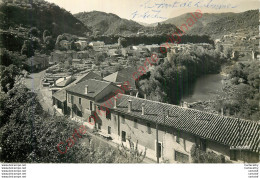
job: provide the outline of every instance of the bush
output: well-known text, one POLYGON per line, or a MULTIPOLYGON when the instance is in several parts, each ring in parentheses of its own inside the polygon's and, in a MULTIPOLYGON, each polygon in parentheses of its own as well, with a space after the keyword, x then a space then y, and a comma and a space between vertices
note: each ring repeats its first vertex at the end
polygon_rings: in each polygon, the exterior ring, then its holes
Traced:
POLYGON ((225 163, 226 161, 224 155, 219 155, 215 153, 212 151, 205 152, 205 151, 200 150, 200 148, 199 148, 194 144, 191 149, 191 154, 192 162, 195 163, 225 163))

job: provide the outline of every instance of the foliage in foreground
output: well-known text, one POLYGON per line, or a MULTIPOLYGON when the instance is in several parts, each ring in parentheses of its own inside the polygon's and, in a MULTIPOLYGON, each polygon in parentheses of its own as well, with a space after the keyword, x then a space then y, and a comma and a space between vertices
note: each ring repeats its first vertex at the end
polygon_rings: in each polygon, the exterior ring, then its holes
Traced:
POLYGON ((139 163, 143 162, 143 161, 146 156, 146 147, 144 151, 139 151, 138 146, 138 140, 135 145, 131 140, 132 139, 127 139, 130 146, 130 148, 129 149, 123 145, 123 142, 121 145, 118 149, 119 150, 119 154, 125 158, 126 163, 139 163))
POLYGON ((13 88, 6 93, 0 93, 0 119, 0 147, 2 148, 1 157, 1 162, 15 162, 38 163, 128 163, 143 160, 136 157, 135 153, 130 152, 130 155, 135 155, 133 159, 129 156, 123 157, 118 149, 114 148, 108 147, 107 143, 98 142, 96 138, 88 136, 88 133, 77 139, 72 147, 68 147, 68 151, 64 154, 60 154, 57 149, 57 144, 63 141, 66 145, 66 140, 73 137, 74 129, 79 129, 80 125, 66 117, 51 116, 43 111, 38 101, 36 94, 30 91, 24 86, 21 84, 16 84, 13 88))
POLYGON ((222 155, 219 155, 215 153, 212 151, 207 151, 207 152, 200 150, 201 149, 194 144, 191 149, 191 154, 192 162, 195 163, 230 163, 230 161, 224 159, 226 158, 222 155))

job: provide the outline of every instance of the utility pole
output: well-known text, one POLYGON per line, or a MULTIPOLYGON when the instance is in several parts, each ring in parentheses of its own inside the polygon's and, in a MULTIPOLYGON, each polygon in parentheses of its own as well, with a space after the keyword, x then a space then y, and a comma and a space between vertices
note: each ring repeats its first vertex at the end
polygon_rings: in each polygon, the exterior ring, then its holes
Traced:
POLYGON ((156 119, 156 152, 157 162, 159 165, 159 158, 158 145, 159 144, 158 141, 158 119, 156 119))

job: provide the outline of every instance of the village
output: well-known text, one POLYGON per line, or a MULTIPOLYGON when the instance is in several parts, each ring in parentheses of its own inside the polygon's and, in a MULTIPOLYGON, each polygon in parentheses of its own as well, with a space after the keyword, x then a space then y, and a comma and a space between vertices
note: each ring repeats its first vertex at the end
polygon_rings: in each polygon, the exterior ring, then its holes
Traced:
MULTIPOLYGON (((258 24, 259 12, 255 10, 244 10, 228 9, 234 4, 221 5, 209 0, 208 4, 196 10, 177 11, 169 15, 167 19, 158 19, 164 12, 160 10, 152 13, 152 8, 146 6, 151 2, 134 3, 135 11, 123 3, 119 11, 100 9, 90 0, 85 5, 94 5, 75 11, 65 6, 68 3, 56 4, 51 0, 4 0, 0 5, 1 23, 0 34, 1 60, 0 93, 1 97, 0 148, 0 157, 2 162, 47 163, 128 163, 156 163, 161 165, 165 163, 219 163, 229 163, 233 165, 240 163, 259 163, 259 130, 260 126, 259 87, 259 66, 260 62, 258 24), (225 8, 228 12, 222 12, 215 8, 225 8), (123 8, 127 15, 121 12, 123 8), (134 19, 129 19, 130 13, 134 19)), ((164 3, 165 7, 158 1, 160 8, 173 9, 176 4, 164 3)), ((185 7, 191 5, 198 6, 199 2, 194 4, 186 2, 179 6, 185 7)), ((101 5, 111 6, 104 1, 101 5)))
MULTIPOLYGON (((119 144, 123 143, 128 146, 127 139, 131 138, 134 142, 138 141, 140 150, 146 150, 146 155, 150 160, 162 162, 167 159, 170 162, 191 162, 190 151, 193 144, 197 145, 204 151, 212 151, 223 156, 224 159, 236 162, 243 161, 257 162, 256 157, 257 144, 254 141, 257 137, 244 137, 243 145, 236 141, 236 136, 243 134, 238 132, 237 119, 219 114, 215 115, 197 110, 190 109, 188 103, 182 103, 178 106, 152 101, 146 99, 146 94, 140 94, 136 87, 136 81, 133 75, 138 71, 138 67, 143 65, 149 55, 159 55, 158 62, 152 64, 147 62, 146 66, 147 72, 151 71, 162 60, 169 60, 170 54, 175 54, 184 50, 188 50, 195 45, 200 46, 206 49, 212 49, 213 45, 204 43, 198 44, 172 44, 168 50, 166 57, 160 55, 160 45, 141 45, 123 48, 119 37, 118 44, 106 44, 102 41, 90 42, 80 36, 80 40, 75 42, 79 51, 75 51, 71 50, 71 44, 67 41, 61 41, 61 46, 67 50, 62 51, 58 50, 51 53, 50 57, 39 56, 39 63, 35 62, 38 57, 34 57, 34 63, 27 62, 33 72, 45 69, 45 71, 40 78, 42 86, 40 90, 48 102, 51 107, 48 111, 53 110, 53 114, 64 115, 68 115, 73 120, 96 132, 107 141, 119 144), (246 148, 241 155, 237 154, 236 147, 241 146, 246 148), (125 82, 128 82, 129 90, 122 91, 118 92, 120 88, 128 86, 125 82), (224 135, 219 135, 220 132, 225 133, 225 140, 223 140, 224 135), (221 127, 211 127, 217 124, 221 127)), ((256 123, 240 120, 243 132, 249 127, 252 128, 249 132, 253 135, 257 132, 258 127, 256 123)), ((66 151, 59 148, 59 152, 65 153, 66 151)), ((234 59, 237 52, 233 52, 234 59)))

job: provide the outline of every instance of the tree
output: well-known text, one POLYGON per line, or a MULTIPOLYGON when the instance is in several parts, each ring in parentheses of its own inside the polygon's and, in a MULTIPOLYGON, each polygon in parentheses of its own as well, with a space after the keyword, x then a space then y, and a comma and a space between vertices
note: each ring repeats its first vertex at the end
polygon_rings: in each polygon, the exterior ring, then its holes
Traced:
POLYGON ((18 67, 22 68, 22 63, 25 61, 26 57, 27 56, 21 55, 17 52, 15 52, 9 51, 3 48, 2 50, 1 48, 0 61, 0 65, 8 66, 12 64, 16 65, 18 67))
POLYGON ((220 155, 217 154, 212 151, 205 152, 205 151, 200 150, 199 146, 198 148, 194 143, 193 145, 190 152, 191 152, 191 156, 193 164, 194 163, 222 163, 229 162, 231 161, 226 161, 224 156, 222 154, 220 155))
POLYGON ((27 40, 25 40, 21 50, 21 54, 24 55, 26 55, 28 57, 32 57, 34 55, 34 51, 33 46, 31 42, 27 40))
POLYGON ((96 65, 100 65, 101 62, 104 62, 105 58, 107 57, 105 53, 97 53, 95 56, 95 63, 96 65))
POLYGON ((20 73, 20 69, 14 65, 11 65, 7 67, 3 66, 0 66, 1 69, 0 78, 1 87, 4 92, 8 92, 11 88, 12 89, 15 83, 15 79, 20 73))
POLYGON ((29 35, 30 35, 34 37, 39 37, 39 31, 36 27, 32 27, 29 31, 29 35))
POLYGON ((139 151, 138 146, 138 140, 135 145, 134 142, 133 143, 129 137, 128 140, 127 138, 130 147, 128 148, 123 145, 123 142, 120 147, 118 147, 119 154, 124 157, 126 162, 124 163, 139 163, 143 162, 144 158, 145 160, 146 154, 146 149, 147 151, 146 147, 144 151, 139 151))
POLYGON ((224 48, 223 52, 226 58, 229 58, 227 59, 231 58, 232 54, 232 49, 228 47, 224 48))
POLYGON ((46 41, 46 37, 47 37, 51 36, 49 31, 48 30, 44 30, 43 35, 43 40, 44 44, 46 41))
POLYGON ((114 69, 115 72, 119 71, 123 69, 123 66, 119 64, 117 64, 114 69))

